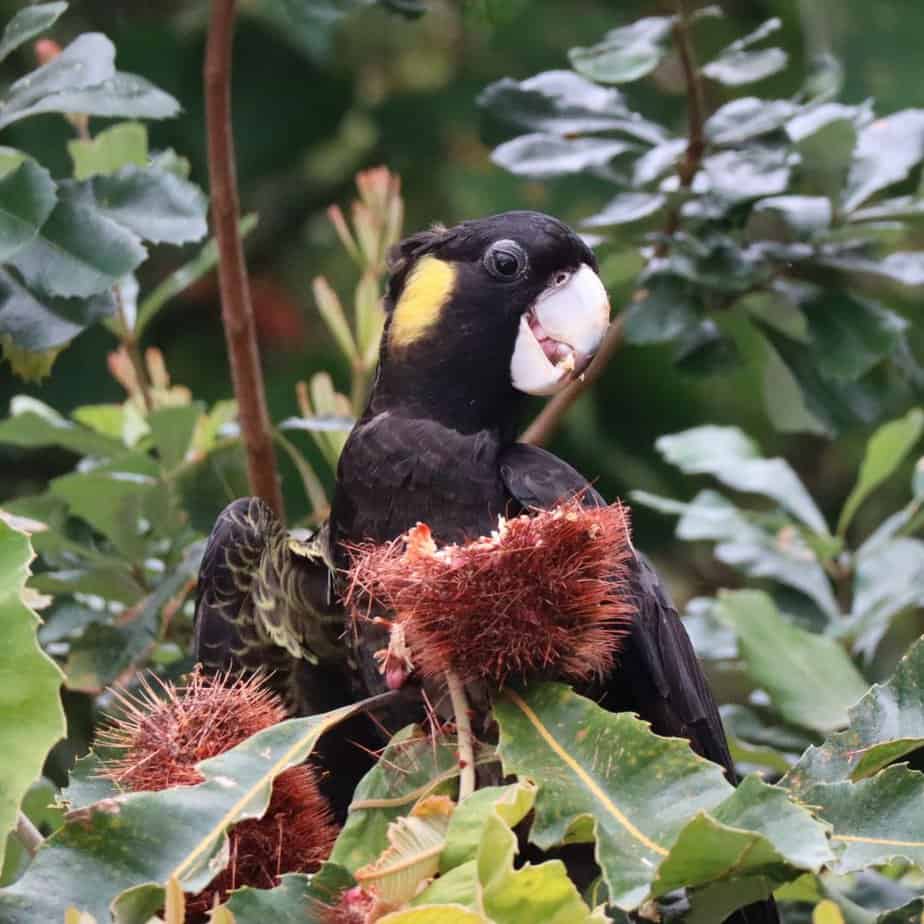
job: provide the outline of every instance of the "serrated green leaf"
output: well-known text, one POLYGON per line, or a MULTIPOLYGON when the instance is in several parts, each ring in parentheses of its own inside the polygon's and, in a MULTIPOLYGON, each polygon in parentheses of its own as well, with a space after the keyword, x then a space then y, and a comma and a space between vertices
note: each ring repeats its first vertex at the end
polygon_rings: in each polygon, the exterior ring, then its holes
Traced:
POLYGON ((525 696, 508 689, 494 707, 500 730, 499 752, 505 774, 518 774, 534 780, 539 787, 530 839, 544 850, 567 841, 577 828, 586 836, 590 818, 596 843, 596 858, 606 881, 612 903, 626 910, 633 910, 647 897, 658 867, 681 830, 699 811, 712 809, 732 792, 720 768, 696 756, 685 741, 655 737, 644 723, 628 713, 611 714, 561 684, 532 684, 525 696))
POLYGON ((0 39, 0 61, 4 60, 10 53, 23 44, 48 29, 60 16, 67 8, 67 2, 50 2, 32 6, 19 10, 7 24, 0 39))
POLYGON ((785 790, 765 784, 757 777, 749 776, 726 800, 706 814, 700 813, 681 831, 669 855, 661 863, 653 889, 654 895, 663 895, 677 888, 701 887, 711 883, 737 877, 759 876, 775 880, 790 877, 793 869, 816 872, 834 859, 826 834, 826 828, 814 820, 808 811, 790 800, 785 790))
POLYGON ((822 535, 829 533, 824 518, 801 481, 788 463, 780 458, 767 459, 761 456, 758 446, 738 428, 707 425, 659 438, 655 446, 665 460, 688 474, 709 474, 735 490, 759 494, 773 499, 811 529, 822 535))
POLYGON ((914 407, 904 418, 887 423, 879 428, 868 443, 857 481, 842 510, 837 529, 839 536, 844 534, 857 510, 870 494, 892 475, 910 453, 924 432, 924 411, 914 407))
POLYGON ((35 237, 54 207, 57 198, 56 187, 48 171, 30 160, 25 160, 15 169, 0 177, 0 261, 6 261, 35 237))
POLYGON ((158 899, 163 903, 163 886, 174 876, 186 891, 197 892, 228 862, 227 827, 245 818, 260 817, 267 808, 273 779, 281 772, 306 760, 321 734, 354 713, 361 703, 316 716, 287 721, 261 732, 231 750, 197 765, 206 780, 203 784, 151 793, 129 794, 92 806, 77 814, 46 843, 25 875, 12 886, 0 892, 0 918, 7 924, 32 924, 36 921, 60 921, 70 904, 86 910, 100 921, 109 920, 111 901, 118 918, 121 895, 137 902, 131 891, 145 890, 139 907, 158 899))
POLYGON ((146 251, 135 234, 105 216, 96 209, 81 201, 76 188, 62 186, 58 203, 34 240, 15 254, 11 262, 20 272, 29 286, 48 295, 88 297, 102 292, 136 268, 145 259, 146 251))
POLYGON ((589 47, 577 47, 569 50, 569 59, 573 68, 580 74, 599 83, 617 84, 635 81, 648 74, 656 68, 667 51, 667 45, 675 18, 671 16, 643 17, 628 26, 610 30, 599 43, 589 47))
POLYGON ((35 637, 40 618, 23 602, 33 554, 27 535, 0 519, 0 621, 4 628, 4 639, 0 651, 0 752, 8 755, 0 770, 0 866, 2 866, 7 833, 14 827, 21 802, 30 786, 39 776, 49 749, 66 734, 65 719, 59 696, 62 674, 54 662, 43 653, 35 637))
POLYGON ((636 148, 632 143, 617 139, 589 137, 564 138, 556 135, 540 133, 522 135, 495 148, 492 154, 492 161, 516 175, 540 178, 553 177, 582 171, 592 167, 603 167, 617 156, 636 148))
POLYGON ((148 139, 146 126, 139 122, 124 122, 112 126, 104 130, 91 139, 74 139, 68 142, 68 150, 74 165, 74 179, 84 180, 97 175, 111 175, 124 166, 130 164, 140 167, 146 166, 148 162, 148 139))
POLYGON ((826 732, 847 724, 848 708, 864 695, 868 686, 841 646, 831 638, 800 629, 782 617, 767 594, 756 591, 720 592, 716 616, 734 628, 738 637, 740 653, 755 684, 767 692, 773 704, 786 720, 800 726, 826 732))
POLYGON ((904 656, 893 674, 885 683, 873 685, 859 701, 848 709, 849 721, 847 729, 830 736, 822 745, 809 748, 782 783, 801 797, 813 784, 849 780, 855 782, 870 776, 924 745, 924 640, 919 640, 904 656))
POLYGON ((832 840, 835 848, 840 848, 833 870, 842 874, 889 862, 900 857, 919 865, 924 864, 924 813, 920 810, 924 801, 924 775, 901 765, 888 767, 872 777, 855 783, 847 782, 814 785, 800 793, 800 798, 812 806, 817 815, 833 827, 832 840))
POLYGON ((17 282, 12 275, 0 270, 0 337, 7 339, 18 349, 41 353, 63 347, 90 325, 113 314, 116 306, 110 290, 85 298, 68 298, 39 296, 17 282))
POLYGON ((142 239, 155 243, 186 244, 200 240, 207 232, 206 214, 207 204, 205 196, 196 185, 171 173, 152 167, 140 167, 131 164, 121 167, 112 175, 92 177, 82 188, 81 203, 92 207, 95 212, 132 231, 142 239))

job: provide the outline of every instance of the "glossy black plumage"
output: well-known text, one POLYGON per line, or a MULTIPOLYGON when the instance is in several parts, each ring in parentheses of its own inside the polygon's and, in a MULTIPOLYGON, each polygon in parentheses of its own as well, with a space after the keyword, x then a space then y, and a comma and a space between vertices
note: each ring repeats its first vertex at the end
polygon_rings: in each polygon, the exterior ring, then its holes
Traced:
MULTIPOLYGON (((499 514, 514 515, 580 494, 589 505, 604 501, 578 472, 549 452, 514 442, 522 396, 511 387, 510 366, 519 319, 557 271, 597 265, 585 244, 559 221, 536 213, 516 212, 412 236, 396 250, 386 302, 387 317, 380 364, 368 406, 352 432, 341 455, 324 554, 307 564, 292 557, 280 523, 265 520, 254 531, 226 512, 215 526, 203 566, 197 606, 197 653, 217 666, 247 666, 267 655, 259 647, 268 639, 291 640, 290 651, 312 634, 299 626, 299 620, 315 620, 330 607, 325 560, 342 569, 350 543, 389 541, 421 521, 428 524, 438 542, 461 541, 491 532, 499 514), (390 348, 390 326, 409 273, 425 254, 453 263, 455 289, 426 335, 399 350, 390 348), (509 285, 489 277, 481 258, 492 242, 509 238, 519 240, 529 256, 528 272, 509 285), (270 585, 286 589, 279 613, 253 603, 270 585), (261 579, 251 583, 234 577, 244 559, 260 569, 261 579), (298 583, 279 578, 286 562, 304 572, 298 583)), ((687 634, 668 596, 648 562, 638 554, 631 579, 636 615, 615 671, 591 692, 607 709, 636 711, 658 734, 686 737, 697 752, 723 766, 732 781, 735 774, 719 715, 687 634)), ((370 625, 352 638, 351 670, 355 695, 379 692, 385 688, 373 653, 386 644, 382 629, 370 625)), ((778 920, 772 901, 748 907, 729 918, 730 924, 772 924, 778 920)), ((304 663, 289 666, 304 700, 319 696, 318 683, 306 678, 304 663)), ((279 649, 272 661, 278 673, 286 673, 279 649)), ((343 688, 323 683, 328 701, 343 688)), ((414 717, 392 717, 395 728, 414 717)))

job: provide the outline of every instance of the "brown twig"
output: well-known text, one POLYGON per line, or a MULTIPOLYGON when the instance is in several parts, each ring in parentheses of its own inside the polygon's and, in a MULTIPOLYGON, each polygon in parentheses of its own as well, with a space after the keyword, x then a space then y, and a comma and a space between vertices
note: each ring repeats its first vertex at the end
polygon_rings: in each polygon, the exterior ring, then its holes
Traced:
POLYGON ((145 367, 137 338, 133 329, 128 320, 124 305, 121 284, 117 283, 112 290, 115 302, 118 321, 118 331, 121 344, 124 348, 133 368, 145 410, 150 413, 153 409, 153 402, 151 394, 149 378, 145 367))
MULTIPOLYGON (((683 0, 679 0, 680 11, 673 29, 673 37, 685 76, 688 107, 688 142, 684 157, 678 165, 677 173, 682 186, 689 189, 700 167, 705 148, 704 124, 705 109, 702 85, 689 35, 689 24, 683 0)), ((624 316, 620 315, 611 325, 595 358, 582 378, 549 401, 520 437, 521 441, 542 446, 551 438, 565 414, 581 394, 600 377, 607 364, 624 342, 624 316)), ((670 239, 679 228, 680 213, 677 207, 668 210, 661 239, 655 248, 655 256, 664 257, 668 251, 670 239)))
POLYGON ((213 220, 219 253, 218 269, 224 326, 235 396, 238 404, 242 437, 247 457, 250 489, 268 503, 283 521, 284 511, 257 344, 250 290, 242 244, 238 229, 239 206, 235 170, 230 105, 231 62, 236 0, 212 0, 204 73, 209 172, 213 220))

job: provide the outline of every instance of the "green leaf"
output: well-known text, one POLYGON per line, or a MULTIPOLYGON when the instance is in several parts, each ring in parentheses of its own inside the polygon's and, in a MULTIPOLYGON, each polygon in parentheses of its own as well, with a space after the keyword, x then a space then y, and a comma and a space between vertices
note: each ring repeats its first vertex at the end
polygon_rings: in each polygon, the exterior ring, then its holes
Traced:
POLYGON ((856 381, 897 348, 908 325, 903 318, 872 300, 852 297, 846 293, 826 292, 818 298, 804 304, 809 330, 817 352, 818 369, 823 376, 836 381, 856 381))
POLYGON ((316 716, 287 721, 261 732, 231 750, 197 765, 206 781, 196 786, 126 795, 91 806, 75 814, 63 828, 47 840, 25 875, 11 887, 0 892, 0 918, 7 924, 33 924, 37 921, 61 921, 68 906, 75 905, 103 922, 110 919, 110 901, 118 918, 121 901, 139 900, 128 891, 146 885, 145 902, 163 901, 162 887, 174 876, 186 892, 198 891, 224 867, 228 858, 227 827, 243 819, 262 816, 268 805, 272 782, 281 772, 306 760, 322 733, 356 712, 361 703, 316 716))
POLYGON ((799 110, 794 104, 782 99, 766 100, 750 97, 730 101, 722 106, 705 121, 704 130, 707 138, 715 144, 724 145, 734 145, 780 130, 799 110))
POLYGON ((736 877, 762 876, 774 881, 789 877, 791 868, 816 872, 834 859, 826 834, 826 828, 813 819, 809 811, 791 801, 784 789, 767 785, 755 776, 750 776, 724 801, 707 814, 700 813, 680 832, 670 853, 660 865, 652 893, 659 896, 678 888, 693 888, 736 877))
POLYGON ((33 554, 27 535, 0 519, 0 622, 3 626, 3 644, 0 648, 0 752, 7 755, 0 770, 0 866, 2 866, 7 833, 14 827, 21 802, 30 786, 39 776, 49 749, 66 734, 65 719, 59 696, 62 676, 54 662, 43 653, 36 639, 39 617, 23 600, 33 554))
POLYGON ((57 197, 55 184, 47 170, 30 160, 25 160, 16 168, 0 177, 0 261, 5 261, 36 237, 41 227, 53 210, 57 197))
POLYGON ((924 109, 907 109, 872 122, 860 131, 853 163, 850 169, 842 206, 848 213, 860 205, 874 193, 904 179, 909 173, 924 157, 924 109))
POLYGON ((148 164, 148 139, 146 126, 139 122, 125 122, 114 125, 98 134, 93 139, 74 139, 68 142, 68 150, 74 165, 74 179, 84 180, 97 175, 111 175, 124 166, 131 164, 142 168, 148 164))
POLYGON ((826 732, 847 724, 847 708, 865 694, 868 685, 837 641, 799 628, 782 617, 767 594, 756 591, 728 591, 720 593, 716 616, 733 627, 738 637, 740 653, 755 684, 766 691, 775 707, 786 720, 800 726, 826 732))
POLYGON ((460 905, 433 905, 413 908, 388 914, 378 920, 378 924, 493 924, 483 916, 460 905))
MULTIPOLYGON (((478 891, 479 905, 486 918, 496 924, 530 924, 539 920, 551 924, 588 924, 608 921, 601 907, 593 914, 582 899, 576 887, 568 877, 565 865, 561 860, 551 860, 535 866, 528 864, 514 870, 514 859, 517 852, 517 838, 500 810, 487 814, 476 858, 477 870, 480 887, 478 891)), ((533 784, 520 783, 528 797, 536 793, 533 784)))
POLYGON ((614 157, 634 149, 634 145, 625 141, 606 138, 584 137, 565 138, 555 135, 531 132, 499 145, 492 153, 492 161, 515 175, 542 178, 580 172, 589 168, 606 166, 614 157))
POLYGON ((604 227, 635 222, 652 215, 662 209, 666 202, 666 197, 659 193, 633 192, 627 192, 618 195, 613 199, 599 212, 589 217, 582 222, 583 227, 604 227))
POLYGON ((771 48, 754 51, 747 50, 752 46, 780 29, 782 24, 779 18, 775 17, 768 20, 751 33, 733 42, 714 59, 701 68, 702 74, 711 79, 728 86, 740 86, 763 79, 781 70, 787 65, 788 54, 780 48, 771 48))
POLYGON ((816 533, 826 535, 828 531, 824 518, 800 480, 787 462, 780 458, 766 459, 761 456, 758 446, 738 428, 707 425, 659 438, 655 446, 665 460, 687 474, 709 474, 735 490, 759 494, 773 499, 816 533))
POLYGON ((0 329, 2 336, 18 348, 35 353, 41 353, 63 347, 90 325, 113 314, 116 307, 111 292, 107 290, 86 298, 68 298, 39 296, 17 282, 11 275, 0 270, 0 329))
POLYGON ((597 858, 608 888, 611 902, 624 910, 634 910, 648 895, 660 864, 681 830, 697 812, 713 808, 732 792, 720 768, 694 755, 686 741, 655 737, 644 723, 628 713, 612 714, 560 684, 532 684, 524 697, 508 689, 494 707, 500 730, 499 752, 505 774, 518 774, 534 780, 539 786, 530 840, 544 850, 575 838, 587 840, 592 828, 597 858))
POLYGON ((170 406, 158 409, 148 416, 148 421, 160 460, 166 471, 171 471, 183 462, 191 448, 194 432, 205 411, 204 402, 193 402, 187 405, 170 406))
POLYGON ((100 456, 111 456, 125 450, 120 441, 116 441, 70 422, 51 407, 34 398, 25 395, 12 398, 10 409, 10 416, 0 422, 0 444, 29 448, 48 446, 59 446, 81 455, 100 456))
POLYGON ((196 185, 173 174, 153 167, 140 167, 130 164, 120 168, 113 175, 92 177, 82 188, 81 203, 94 208, 95 212, 132 231, 144 240, 156 243, 185 244, 200 240, 207 232, 206 214, 207 206, 206 198, 196 185))
POLYGON ((691 330, 699 323, 702 309, 700 301, 687 282, 675 276, 659 274, 646 281, 645 286, 630 303, 625 313, 625 328, 627 341, 637 344, 645 344, 666 342, 676 339, 691 330))
POLYGON ((142 78, 131 74, 116 72, 114 67, 115 49, 110 40, 98 33, 88 33, 79 36, 51 61, 17 81, 9 88, 0 117, 0 129, 21 119, 38 114, 52 112, 67 113, 74 112, 107 117, 140 118, 166 118, 176 115, 180 109, 178 101, 142 78))
POLYGON ((76 187, 61 185, 59 201, 34 241, 16 253, 11 262, 22 273, 27 285, 49 295, 87 297, 102 292, 136 268, 145 258, 147 252, 135 235, 81 200, 76 187))
POLYGON ((817 232, 825 230, 830 227, 832 218, 832 207, 829 198, 818 196, 779 195, 760 200, 755 204, 748 222, 748 236, 753 240, 765 239, 782 240, 804 240, 810 238, 817 232), (787 232, 792 234, 780 235, 769 233, 774 229, 767 218, 779 220, 787 232))
POLYGON ((599 83, 619 84, 637 80, 653 71, 665 55, 674 20, 672 16, 658 16, 641 18, 630 25, 608 31, 600 43, 589 47, 577 47, 569 50, 569 59, 573 68, 580 74, 599 83))
POLYGON ((352 877, 344 870, 328 862, 319 873, 310 877, 300 874, 287 874, 280 877, 280 885, 272 889, 258 889, 247 887, 234 890, 228 897, 224 906, 243 924, 248 921, 271 921, 275 924, 322 924, 324 918, 318 914, 317 902, 326 905, 335 904, 342 889, 351 887, 354 883, 352 877))
POLYGON ((562 136, 569 136, 582 133, 621 131, 650 143, 657 143, 665 138, 663 129, 629 111, 621 92, 613 88, 600 87, 570 70, 552 70, 522 81, 505 78, 490 85, 479 96, 478 103, 506 121, 523 129, 562 136))
POLYGON ((868 443, 857 481, 842 510, 837 529, 838 535, 844 535, 855 513, 870 494, 892 475, 911 452, 924 431, 924 411, 914 407, 904 418, 887 423, 878 429, 868 443))
POLYGON ((853 605, 849 625, 844 628, 846 634, 855 639, 854 651, 871 661, 879 644, 890 628, 893 619, 907 609, 924 606, 924 542, 910 538, 897 538, 864 545, 856 554, 853 594, 853 605))
POLYGON ((67 8, 67 2, 52 2, 32 6, 19 10, 7 24, 0 39, 0 61, 4 60, 13 51, 29 40, 47 30, 60 16, 67 8))
POLYGON ((830 736, 822 745, 810 747, 782 783, 801 797, 813 784, 846 781, 856 782, 872 775, 924 745, 924 640, 919 640, 902 658, 893 674, 885 683, 873 685, 857 703, 848 709, 849 721, 847 729, 830 736))
POLYGON ((374 861, 388 845, 386 833, 389 823, 408 812, 418 799, 426 795, 444 793, 452 787, 459 773, 455 742, 451 739, 441 739, 434 743, 418 726, 408 726, 394 736, 377 764, 366 775, 357 787, 347 820, 339 836, 329 859, 353 873, 359 868, 374 861))
POLYGON ((835 847, 841 849, 832 867, 835 872, 843 874, 863 869, 868 866, 885 864, 895 859, 906 859, 918 865, 924 864, 924 814, 920 811, 924 798, 924 774, 897 765, 889 767, 872 777, 855 783, 843 782, 815 785, 800 793, 800 798, 812 806, 816 814, 833 827, 831 838, 835 847))
MULTIPOLYGON (((55 804, 57 791, 55 785, 45 777, 41 777, 30 786, 21 803, 21 812, 44 834, 55 830, 64 823, 63 810, 55 804)), ((0 886, 13 881, 23 873, 31 859, 28 853, 15 834, 11 833, 6 840, 6 851, 4 855, 0 848, 0 886)))
MULTIPOLYGON (((828 579, 815 554, 792 526, 771 532, 750 521, 747 514, 722 495, 710 490, 703 490, 688 504, 671 503, 669 507, 659 498, 655 508, 664 512, 682 514, 676 532, 678 538, 688 541, 710 540, 718 543, 715 548, 716 558, 751 577, 769 578, 796 589, 811 599, 829 620, 839 617, 840 613, 828 579)), ((642 494, 643 503, 649 497, 642 494)))
POLYGON ((510 829, 519 824, 532 808, 535 800, 535 786, 522 781, 512 785, 486 787, 475 791, 458 806, 451 817, 445 845, 440 857, 440 872, 445 873, 458 866, 476 859, 490 817, 495 816, 501 819, 510 829))
POLYGON ((790 171, 785 152, 776 149, 753 146, 739 149, 723 151, 705 158, 703 162, 703 169, 708 180, 709 191, 725 203, 733 204, 767 196, 773 196, 786 190, 789 184, 790 171))

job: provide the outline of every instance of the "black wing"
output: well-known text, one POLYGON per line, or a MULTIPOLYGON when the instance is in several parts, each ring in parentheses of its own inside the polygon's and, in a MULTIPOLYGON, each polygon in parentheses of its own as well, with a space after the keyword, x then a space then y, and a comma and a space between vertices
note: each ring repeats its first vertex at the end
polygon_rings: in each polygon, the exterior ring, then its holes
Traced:
MULTIPOLYGON (((632 579, 632 590, 637 606, 633 627, 621 653, 618 666, 604 682, 600 703, 612 711, 633 711, 651 723, 655 734, 688 738, 695 752, 724 767, 730 781, 737 781, 718 710, 682 621, 651 565, 638 553, 632 579)), ((580 493, 586 505, 604 505, 603 497, 571 466, 547 451, 524 444, 515 444, 505 449, 500 458, 501 476, 514 499, 525 508, 546 508, 580 493)), ((773 899, 741 908, 725 924, 779 924, 773 899)))
POLYGON ((342 613, 328 603, 330 577, 323 532, 301 538, 288 533, 265 502, 257 498, 242 498, 228 505, 217 518, 206 547, 198 577, 195 625, 195 657, 209 671, 264 671, 293 712, 313 711, 326 705, 327 697, 317 697, 328 683, 326 662, 335 663, 344 651, 336 639, 342 624, 342 613))

